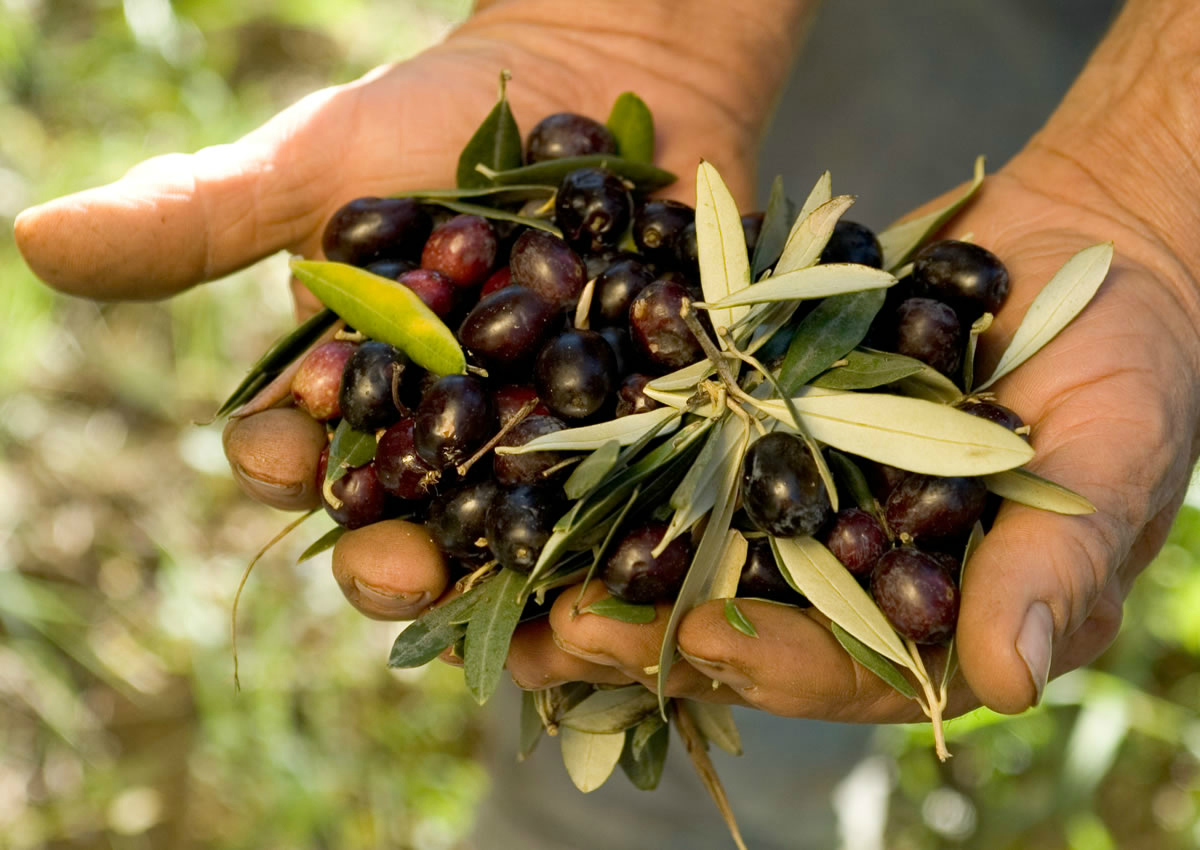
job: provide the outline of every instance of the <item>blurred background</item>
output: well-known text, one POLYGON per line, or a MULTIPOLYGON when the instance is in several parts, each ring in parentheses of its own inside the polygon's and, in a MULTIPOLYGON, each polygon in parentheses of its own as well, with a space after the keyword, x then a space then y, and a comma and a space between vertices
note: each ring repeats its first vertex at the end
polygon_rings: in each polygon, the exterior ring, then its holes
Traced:
MULTIPOLYGON (((233 690, 229 615, 238 580, 249 558, 291 519, 243 499, 225 472, 218 425, 201 425, 268 343, 291 325, 285 266, 279 257, 163 304, 100 305, 57 296, 34 281, 11 243, 12 218, 25 206, 114 178, 145 157, 234 139, 304 93, 418 51, 469 11, 464 0, 0 0, 0 594, 0 848, 452 848, 466 833, 488 780, 479 760, 481 722, 455 671, 438 665, 398 676, 383 663, 397 626, 365 621, 345 605, 329 574, 327 555, 297 564, 299 553, 330 526, 316 516, 263 560, 250 581, 240 611, 242 693, 233 690)), ((1130 600, 1121 639, 1095 666, 1053 682, 1042 707, 1015 719, 980 711, 949 725, 954 760, 940 766, 923 727, 880 728, 875 751, 834 794, 848 848, 1191 848, 1200 843, 1200 512, 1189 506, 1130 600)), ((928 195, 966 175, 971 157, 964 155, 947 181, 918 174, 928 195)))

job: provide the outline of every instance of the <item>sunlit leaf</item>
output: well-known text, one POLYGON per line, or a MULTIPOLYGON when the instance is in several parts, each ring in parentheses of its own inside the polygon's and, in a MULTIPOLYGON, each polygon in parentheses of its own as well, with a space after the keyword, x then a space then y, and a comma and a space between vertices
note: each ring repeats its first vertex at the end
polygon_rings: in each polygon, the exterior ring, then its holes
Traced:
MULTIPOLYGON (((697 173, 697 197, 695 222, 701 285, 706 301, 713 304, 750 286, 750 269, 744 234, 738 209, 728 188, 714 167, 709 163, 701 161, 697 173)), ((715 328, 729 328, 745 314, 745 309, 710 309, 710 318, 715 328)))
POLYGON ((838 363, 809 382, 814 386, 830 389, 848 390, 871 389, 893 383, 922 371, 925 365, 919 361, 902 355, 885 352, 872 352, 855 350, 847 353, 838 363))
POLYGON ((1019 366, 1035 354, 1069 324, 1089 302, 1105 279, 1115 251, 1111 242, 1105 242, 1082 250, 1065 263, 1039 293, 1030 306, 991 375, 978 389, 984 390, 1019 366))
POLYGON ((632 728, 648 716, 657 712, 657 696, 641 684, 626 687, 597 691, 563 714, 560 719, 562 725, 579 731, 595 733, 610 733, 632 728))
POLYGON ((724 605, 724 616, 727 622, 737 631, 751 638, 758 638, 757 632, 751 621, 746 617, 732 598, 726 598, 724 605))
MULTIPOLYGON (((865 290, 882 289, 892 286, 897 280, 889 273, 857 264, 841 263, 830 263, 783 273, 714 301, 710 293, 705 290, 706 306, 711 314, 749 304, 820 298, 865 290)), ((719 321, 713 317, 714 326, 719 321)))
POLYGON ((620 446, 634 443, 649 430, 666 425, 662 433, 668 433, 679 425, 679 412, 670 408, 657 408, 652 410, 575 428, 570 428, 540 436, 520 446, 505 447, 501 446, 496 449, 497 454, 517 454, 545 450, 576 450, 591 451, 600 449, 607 444, 616 441, 620 446))
POLYGON ((975 162, 973 179, 961 192, 945 205, 938 209, 917 218, 893 224, 878 235, 883 254, 883 267, 892 271, 908 262, 926 240, 948 222, 973 196, 985 179, 984 157, 980 156, 975 162))
POLYGON ((465 356, 453 333, 431 309, 411 290, 395 281, 346 264, 293 258, 290 263, 292 272, 318 299, 352 326, 372 339, 388 343, 402 350, 418 365, 438 375, 457 374, 466 372, 465 356))
POLYGON ((606 125, 616 139, 618 152, 621 157, 632 162, 652 163, 654 159, 655 136, 654 123, 651 111, 642 99, 632 92, 625 92, 618 96, 606 121, 606 125))
POLYGON ((1041 509, 1067 515, 1084 515, 1093 513, 1097 510, 1089 500, 1065 487, 1035 474, 1027 469, 1018 468, 984 476, 984 482, 990 491, 1007 499, 1041 509))
POLYGON ((599 484, 609 473, 618 461, 620 449, 620 442, 614 439, 603 444, 577 465, 565 483, 563 489, 569 499, 579 499, 599 484))
POLYGON ((603 785, 617 765, 626 742, 626 733, 622 731, 613 733, 597 734, 579 731, 565 726, 559 733, 563 761, 571 780, 581 792, 588 793, 603 785))
POLYGON ((854 202, 854 196, 841 195, 819 206, 793 228, 776 266, 773 277, 810 267, 817 263, 839 220, 854 202))

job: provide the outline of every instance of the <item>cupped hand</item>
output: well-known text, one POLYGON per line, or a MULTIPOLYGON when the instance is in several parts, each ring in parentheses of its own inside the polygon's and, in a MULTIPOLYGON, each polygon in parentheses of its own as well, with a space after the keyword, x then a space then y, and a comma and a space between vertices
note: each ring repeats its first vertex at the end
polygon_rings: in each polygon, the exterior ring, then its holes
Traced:
MULTIPOLYGON (((980 374, 987 374, 1041 287, 1074 252, 1097 242, 1113 240, 1117 253, 1107 280, 1086 310, 1042 351, 993 387, 999 398, 1032 426, 1033 470, 1088 497, 1098 510, 1090 516, 1063 516, 1008 502, 965 570, 956 640, 961 665, 950 695, 950 715, 984 704, 1001 712, 1018 712, 1038 702, 1047 679, 1093 661, 1115 639, 1129 586, 1161 546, 1183 498, 1200 446, 1200 295, 1194 275, 1152 230, 1061 150, 1038 141, 987 182, 969 210, 953 222, 951 235, 968 233, 1003 259, 1011 273, 1012 292, 981 348, 980 374)), ((920 719, 920 709, 853 661, 832 636, 820 615, 781 605, 746 600, 738 605, 759 634, 749 638, 726 623, 721 602, 705 603, 682 619, 678 646, 688 663, 670 681, 671 694, 745 703, 773 713, 842 721, 883 722, 920 719)), ((586 614, 571 620, 565 606, 551 615, 558 647, 593 662, 605 661, 634 679, 654 684, 645 667, 658 663, 654 637, 662 631, 666 610, 651 625, 629 626, 586 614)))

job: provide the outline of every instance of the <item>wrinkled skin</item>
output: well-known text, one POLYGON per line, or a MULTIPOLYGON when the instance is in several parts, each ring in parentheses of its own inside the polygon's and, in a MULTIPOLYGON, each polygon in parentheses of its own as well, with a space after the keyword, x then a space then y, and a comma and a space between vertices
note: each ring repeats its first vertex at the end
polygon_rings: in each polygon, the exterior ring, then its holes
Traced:
MULTIPOLYGON (((1197 452, 1200 415, 1200 297, 1196 279, 1200 258, 1180 235, 1200 230, 1187 190, 1200 184, 1185 158, 1165 156, 1184 145, 1171 128, 1188 128, 1186 99, 1169 98, 1170 80, 1147 90, 1130 82, 1146 73, 1146 27, 1161 25, 1149 0, 1134 0, 1085 80, 1028 148, 986 182, 976 202, 952 224, 951 234, 968 233, 1003 259, 1012 274, 1012 293, 981 349, 985 375, 1039 289, 1072 253, 1097 241, 1114 240, 1118 252, 1109 278, 1083 316, 1034 358, 994 387, 1000 399, 1033 427, 1034 470, 1082 493, 1099 508, 1091 517, 1066 517, 1008 504, 966 571, 957 637, 962 666, 949 700, 951 716, 982 703, 1007 713, 1035 704, 1046 679, 1095 659, 1115 638, 1129 586, 1161 545, 1181 501, 1197 452)), ((491 106, 499 66, 514 70, 511 98, 522 125, 564 108, 603 117, 617 92, 636 89, 656 111, 661 164, 682 176, 672 196, 691 202, 693 168, 701 153, 716 164, 746 210, 753 176, 750 160, 783 70, 742 63, 703 61, 738 53, 704 39, 647 41, 586 21, 539 28, 546 4, 525 1, 493 4, 442 47, 351 84, 314 94, 233 146, 150 160, 120 182, 26 212, 17 222, 17 242, 37 274, 64 291, 104 298, 157 298, 236 269, 276 249, 316 254, 323 224, 339 205, 356 196, 452 182, 455 152, 491 106), (673 60, 687 86, 652 73, 656 61, 612 61, 623 56, 673 60), (418 115, 422 133, 399 135, 394 127, 418 115), (591 56, 603 57, 605 74, 590 73, 591 56), (571 48, 588 37, 591 52, 571 48)), ((667 683, 669 694, 757 707, 778 714, 863 722, 910 721, 921 712, 845 655, 818 613, 746 601, 740 606, 760 635, 749 639, 725 623, 720 603, 702 605, 683 620, 678 642, 689 663, 676 664, 667 683)), ((630 625, 593 616, 569 617, 575 594, 568 589, 547 619, 520 627, 508 664, 516 683, 534 689, 572 680, 655 683, 644 668, 655 663, 667 608, 649 625, 630 625)), ((1199 29, 1175 24, 1169 46, 1191 49, 1199 29)), ((405 582, 406 599, 421 591, 405 582)))

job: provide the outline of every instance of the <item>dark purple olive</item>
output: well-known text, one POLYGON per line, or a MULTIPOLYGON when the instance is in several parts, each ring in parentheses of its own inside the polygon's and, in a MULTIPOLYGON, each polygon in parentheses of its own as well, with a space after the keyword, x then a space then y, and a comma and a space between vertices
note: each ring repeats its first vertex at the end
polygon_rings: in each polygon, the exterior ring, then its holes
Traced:
MULTIPOLYGON (((495 453, 493 460, 494 476, 499 483, 508 486, 523 484, 538 485, 547 483, 546 471, 560 464, 566 455, 562 452, 548 450, 516 454, 495 453)), ((556 417, 544 415, 529 415, 507 432, 498 443, 498 447, 512 447, 521 446, 536 438, 562 430, 566 427, 565 423, 556 417)))
POLYGON ((645 387, 651 379, 647 374, 634 373, 624 379, 618 391, 615 418, 645 412, 661 407, 662 403, 645 394, 645 387))
POLYGON ((694 223, 695 213, 693 208, 681 202, 670 200, 650 200, 639 206, 634 218, 632 231, 635 243, 649 261, 664 268, 673 268, 676 263, 674 245, 679 234, 687 226, 694 223))
POLYGON ((387 495, 377 478, 373 462, 349 469, 328 487, 336 502, 331 502, 324 487, 328 461, 328 449, 324 449, 318 463, 317 481, 321 494, 322 504, 329 516, 340 525, 348 529, 359 528, 382 520, 387 504, 387 495))
POLYGON ((784 432, 771 432, 757 439, 747 452, 743 466, 742 489, 743 507, 750 520, 761 529, 775 536, 788 537, 814 534, 827 522, 832 511, 828 493, 812 454, 800 437, 784 432))
POLYGON ((679 314, 685 299, 691 298, 691 294, 683 284, 658 279, 640 291, 631 303, 629 311, 629 324, 634 347, 647 362, 662 372, 679 369, 703 358, 703 349, 679 314))
POLYGON ((491 272, 496 260, 498 243, 496 235, 489 221, 481 216, 464 214, 455 216, 433 230, 424 246, 421 256, 421 267, 441 273, 456 286, 462 288, 473 288, 484 282, 491 272))
POLYGON ((554 235, 540 230, 532 229, 522 234, 513 246, 509 265, 514 282, 533 291, 558 308, 565 309, 575 304, 586 282, 584 263, 565 241, 554 235))
POLYGON ((953 636, 959 608, 959 591, 952 578, 936 559, 912 547, 903 547, 886 552, 879 560, 871 577, 870 590, 875 602, 900 635, 919 644, 939 644, 953 636))
POLYGON ((402 273, 395 280, 413 291, 435 314, 442 318, 447 317, 454 309, 457 300, 456 287, 447 277, 437 271, 422 268, 402 273))
POLYGON ((323 233, 322 248, 327 259, 363 267, 382 260, 414 260, 418 258, 431 228, 430 218, 418 201, 410 198, 397 199, 372 197, 363 197, 351 201, 339 209, 328 222, 323 233))
POLYGON ((876 517, 858 508, 844 508, 835 515, 834 522, 824 536, 825 545, 852 574, 859 577, 869 576, 877 560, 891 546, 886 532, 876 517))
POLYGON ((624 181, 605 170, 596 168, 583 168, 568 173, 561 181, 556 194, 556 222, 568 243, 579 252, 600 251, 615 246, 628 227, 632 213, 632 199, 624 181))
POLYGON ((498 431, 497 417, 488 388, 479 378, 469 375, 448 375, 437 380, 424 396, 416 412, 414 427, 414 439, 417 452, 426 463, 439 470, 462 463, 498 431))
POLYGON ((969 399, 956 405, 960 410, 1003 426, 1013 432, 1024 427, 1025 423, 1019 415, 1011 409, 992 400, 969 399))
POLYGON ((407 357, 396 347, 377 341, 367 341, 358 346, 346 363, 338 399, 343 418, 356 430, 367 432, 386 427, 399 419, 405 412, 396 405, 398 393, 408 362, 407 357))
POLYGON ((595 331, 572 329, 548 341, 539 353, 534 368, 534 384, 539 396, 552 413, 566 419, 585 418, 603 409, 615 393, 617 381, 617 367, 615 354, 609 342, 595 331))
POLYGON ((791 586, 784 577, 775 558, 769 540, 760 538, 749 541, 746 559, 743 565, 737 589, 737 596, 768 599, 804 607, 810 606, 808 600, 791 586))
POLYGON ((382 486, 390 493, 402 499, 415 500, 428 498, 441 475, 417 453, 414 440, 414 418, 407 417, 387 429, 379 438, 374 461, 376 474, 382 486))
POLYGON ((593 327, 610 326, 627 326, 630 304, 637 295, 656 278, 654 274, 640 260, 626 257, 617 260, 605 268, 596 278, 589 317, 593 327))
POLYGON ((545 117, 533 127, 525 142, 525 161, 530 164, 547 160, 594 154, 617 154, 616 140, 606 126, 590 118, 573 113, 563 112, 545 117))
POLYGON ((882 269, 883 259, 882 249, 878 239, 872 230, 859 223, 842 219, 838 221, 829 241, 823 250, 820 259, 820 263, 853 263, 882 269))
POLYGON ((954 240, 944 240, 927 245, 914 258, 913 279, 931 297, 947 302, 959 313, 964 323, 968 325, 985 312, 996 314, 1007 298, 1010 288, 1010 279, 1004 264, 988 250, 973 243, 954 240))
POLYGON ((945 303, 927 298, 910 298, 899 305, 895 314, 895 351, 923 362, 955 381, 959 380, 965 343, 963 329, 955 311, 945 303))
POLYGON ((563 513, 564 501, 560 488, 554 487, 520 485, 501 490, 493 501, 486 516, 487 538, 491 549, 502 567, 524 573, 532 571, 557 521, 563 513))
POLYGON ((488 478, 436 496, 430 504, 425 526, 441 550, 450 556, 476 561, 488 557, 486 519, 488 511, 500 490, 497 484, 488 478))
POLYGON ((657 558, 651 554, 664 537, 667 525, 656 523, 635 529, 624 536, 607 559, 602 575, 605 586, 614 597, 635 604, 646 604, 673 598, 681 587, 691 560, 691 552, 686 535, 674 538, 657 558))
POLYGON ((523 286, 510 285, 484 297, 468 314, 459 329, 458 336, 463 345, 490 368, 513 369, 531 362, 554 327, 559 311, 545 299, 523 286))
POLYGON ((885 510, 885 518, 891 532, 915 540, 949 538, 968 534, 982 514, 986 503, 987 488, 981 479, 972 477, 943 477, 924 475, 913 473, 904 478, 889 495, 885 510))

